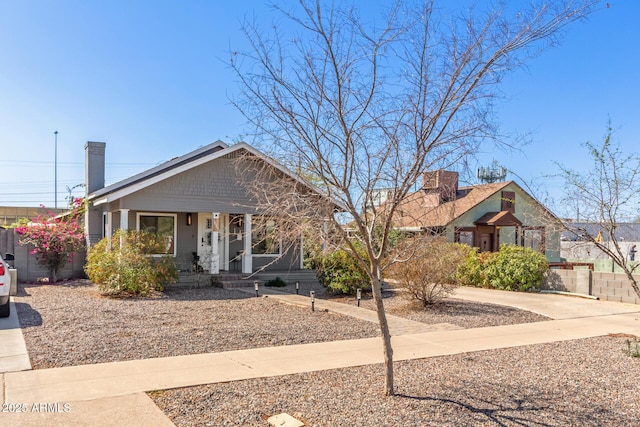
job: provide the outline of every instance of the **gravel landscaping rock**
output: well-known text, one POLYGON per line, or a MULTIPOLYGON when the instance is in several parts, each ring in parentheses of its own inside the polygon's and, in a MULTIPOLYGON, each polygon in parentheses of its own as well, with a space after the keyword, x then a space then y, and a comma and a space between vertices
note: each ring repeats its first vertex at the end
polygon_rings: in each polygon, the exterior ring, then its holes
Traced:
POLYGON ((383 397, 383 367, 378 365, 234 382, 148 393, 177 426, 266 426, 267 417, 285 412, 304 422, 306 426, 612 426, 637 426, 640 419, 640 383, 640 359, 624 356, 625 338, 601 337, 580 340, 503 349, 395 363, 396 397, 383 397))
MULTIPOLYGON (((233 382, 148 393, 177 426, 266 426, 268 417, 286 412, 310 426, 348 426, 499 425, 503 426, 608 425, 635 425, 640 417, 639 391, 640 360, 623 355, 625 337, 603 337, 567 342, 511 348, 395 363, 397 397, 383 397, 383 368, 377 365, 233 382)), ((334 314, 280 303, 269 297, 256 298, 249 293, 217 288, 174 288, 151 298, 114 299, 101 296, 96 287, 86 280, 60 284, 20 285, 16 306, 33 366, 43 368, 222 351, 256 347, 285 345, 378 336, 376 324, 334 314)), ((389 313, 428 323, 452 323, 465 328, 539 321, 546 317, 508 307, 450 299, 438 306, 414 310, 400 294, 388 292, 384 301, 389 313)), ((319 296, 355 305, 353 297, 331 297, 313 285, 305 285, 304 292, 314 288, 319 296)), ((373 307, 371 299, 366 295, 361 307, 373 307)), ((276 290, 296 292, 292 286, 276 290)))
MULTIPOLYGON (((164 357, 262 347, 374 337, 378 335, 376 324, 324 311, 312 312, 308 309, 281 303, 267 297, 256 298, 249 293, 212 287, 194 288, 176 287, 150 298, 129 298, 117 299, 101 296, 96 286, 85 280, 54 284, 21 284, 15 301, 32 365, 36 369, 158 357, 164 357)), ((389 293, 385 303, 389 312, 428 324, 452 323, 462 327, 490 326, 544 320, 543 316, 502 306, 451 300, 430 310, 411 311, 404 299, 389 293)), ((320 285, 303 284, 305 293, 312 289, 324 298, 328 297, 320 285)), ((337 301, 355 303, 353 298, 333 298, 337 301)), ((274 289, 294 293, 295 287, 274 289)), ((363 306, 374 307, 371 300, 363 300, 363 306)))
POLYGON ((96 286, 86 281, 65 284, 45 285, 23 285, 15 301, 32 365, 36 369, 138 359, 225 351, 258 347, 288 345, 379 336, 375 324, 339 315, 283 304, 267 297, 257 298, 242 292, 211 287, 194 289, 175 288, 153 298, 137 298, 115 299, 101 296, 96 286))

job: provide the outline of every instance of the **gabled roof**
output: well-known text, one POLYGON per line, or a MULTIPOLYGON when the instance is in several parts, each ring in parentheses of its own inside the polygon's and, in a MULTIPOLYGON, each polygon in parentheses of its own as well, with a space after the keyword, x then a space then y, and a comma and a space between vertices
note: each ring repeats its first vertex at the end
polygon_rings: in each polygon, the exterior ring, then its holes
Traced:
POLYGON ((515 217, 511 212, 505 211, 498 212, 489 212, 484 215, 474 222, 474 224, 479 225, 502 226, 521 226, 522 222, 515 217))
POLYGON ((408 196, 400 205, 398 209, 398 214, 394 221, 397 227, 402 228, 413 228, 417 226, 426 228, 446 226, 467 212, 499 191, 508 186, 512 182, 500 182, 459 188, 456 194, 456 199, 448 202, 445 202, 437 206, 433 206, 424 191, 420 190, 408 196))
MULTIPOLYGON (((406 229, 445 227, 478 205, 509 186, 515 186, 534 201, 536 200, 513 181, 502 182, 462 187, 457 190, 455 200, 446 201, 435 207, 429 199, 429 195, 422 190, 412 193, 399 206, 394 221, 396 227, 406 229)), ((510 218, 493 211, 478 220, 484 223, 494 222, 520 222, 512 214, 510 218)), ((541 204, 540 205, 551 218, 556 217, 541 204)))
MULTIPOLYGON (((565 222, 566 230, 562 232, 561 239, 564 241, 585 241, 584 234, 587 234, 593 237, 600 233, 604 241, 611 241, 608 230, 611 229, 611 224, 602 224, 590 222, 565 222)), ((615 236, 618 241, 636 242, 640 241, 640 223, 617 223, 615 229, 615 236)))
POLYGON ((98 205, 111 202, 141 190, 175 175, 184 172, 211 161, 241 150, 249 152, 319 194, 323 194, 319 189, 310 184, 294 173, 290 171, 270 157, 265 155, 246 143, 242 142, 229 146, 220 140, 213 143, 171 160, 141 173, 98 190, 88 195, 88 200, 92 201, 94 205, 98 205))

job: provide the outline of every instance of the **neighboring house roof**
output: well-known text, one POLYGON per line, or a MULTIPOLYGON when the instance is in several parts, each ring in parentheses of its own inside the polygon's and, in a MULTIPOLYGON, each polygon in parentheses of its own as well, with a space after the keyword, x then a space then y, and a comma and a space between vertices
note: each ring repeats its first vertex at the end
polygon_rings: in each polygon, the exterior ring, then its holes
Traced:
MULTIPOLYGON (((604 241, 609 241, 610 239, 607 229, 611 227, 610 223, 607 227, 597 223, 574 222, 565 224, 568 229, 562 232, 561 239, 564 241, 570 241, 585 240, 579 236, 585 232, 591 236, 596 237, 599 233, 604 241)), ((615 232, 616 240, 621 241, 636 242, 640 242, 640 223, 618 223, 616 225, 615 232)))
POLYGON ((88 195, 88 199, 95 205, 109 203, 148 187, 170 177, 214 160, 242 150, 246 151, 258 157, 272 166, 318 193, 323 194, 320 190, 283 166, 270 157, 265 155, 246 143, 242 142, 229 146, 220 140, 179 157, 175 158, 160 165, 126 179, 100 189, 88 195))
MULTIPOLYGON (((399 205, 396 217, 394 221, 397 228, 408 229, 445 227, 492 196, 510 186, 515 186, 533 201, 536 200, 513 181, 501 182, 462 187, 457 190, 455 200, 446 201, 438 205, 434 206, 429 194, 422 190, 412 193, 399 205)), ((488 212, 474 222, 477 224, 494 225, 522 225, 519 219, 507 212, 488 212)), ((557 217, 536 201, 552 219, 557 217)))
POLYGON ((418 226, 428 228, 445 226, 473 208, 480 203, 507 186, 510 182, 503 182, 472 186, 459 188, 456 194, 456 199, 434 206, 427 196, 424 191, 420 190, 410 195, 399 205, 397 217, 395 221, 397 227, 401 228, 414 227, 418 226))

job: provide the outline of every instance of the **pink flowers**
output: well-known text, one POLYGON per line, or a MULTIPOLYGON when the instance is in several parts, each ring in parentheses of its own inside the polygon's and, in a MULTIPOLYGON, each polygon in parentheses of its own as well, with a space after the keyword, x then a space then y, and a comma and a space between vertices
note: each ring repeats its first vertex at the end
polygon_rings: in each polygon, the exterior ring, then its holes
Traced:
POLYGON ((61 266, 69 260, 73 252, 81 248, 84 243, 84 230, 78 220, 84 210, 84 201, 78 198, 73 201, 71 210, 66 214, 55 216, 51 213, 47 216, 39 216, 28 224, 17 227, 16 231, 20 236, 19 244, 32 246, 30 253, 37 255, 38 263, 49 270, 51 281, 55 282, 57 273, 61 266))

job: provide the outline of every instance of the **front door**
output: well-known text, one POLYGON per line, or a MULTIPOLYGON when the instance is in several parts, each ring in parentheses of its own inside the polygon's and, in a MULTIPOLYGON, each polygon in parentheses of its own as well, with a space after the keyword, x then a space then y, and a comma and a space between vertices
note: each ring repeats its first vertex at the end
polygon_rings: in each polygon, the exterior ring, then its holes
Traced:
POLYGON ((219 219, 218 236, 217 242, 213 242, 213 219, 211 213, 198 213, 198 247, 197 254, 199 258, 199 265, 207 272, 211 270, 212 256, 212 244, 218 244, 219 266, 219 270, 228 270, 228 262, 226 254, 227 243, 226 243, 228 215, 221 214, 219 219))
POLYGON ((480 251, 482 252, 493 251, 493 235, 488 233, 482 233, 480 236, 480 251))

